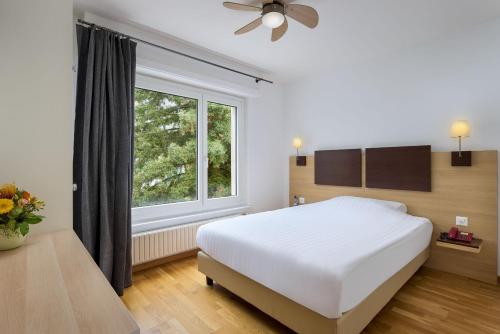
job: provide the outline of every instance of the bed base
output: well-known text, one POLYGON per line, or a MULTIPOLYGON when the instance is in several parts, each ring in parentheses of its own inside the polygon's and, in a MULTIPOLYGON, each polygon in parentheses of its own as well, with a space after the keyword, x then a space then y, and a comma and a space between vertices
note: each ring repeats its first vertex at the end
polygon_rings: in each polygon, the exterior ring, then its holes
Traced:
POLYGON ((233 270, 200 251, 198 255, 198 270, 207 276, 207 285, 212 285, 214 281, 266 313, 291 329, 299 333, 332 334, 359 334, 375 316, 396 293, 413 275, 423 264, 429 256, 429 248, 423 251, 404 267, 375 290, 361 303, 353 309, 342 314, 341 318, 331 319, 327 318, 285 297, 233 270))

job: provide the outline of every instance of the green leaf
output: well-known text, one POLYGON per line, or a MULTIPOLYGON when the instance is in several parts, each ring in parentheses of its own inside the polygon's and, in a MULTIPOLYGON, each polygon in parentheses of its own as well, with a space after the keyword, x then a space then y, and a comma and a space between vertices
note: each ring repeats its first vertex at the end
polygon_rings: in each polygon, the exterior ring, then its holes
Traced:
POLYGON ((22 222, 19 226, 20 231, 23 236, 26 236, 24 235, 28 234, 29 230, 29 224, 25 222, 22 222))
POLYGON ((21 214, 23 213, 23 209, 19 207, 15 207, 14 210, 13 208, 9 214, 10 217, 12 218, 16 218, 21 214))
POLYGON ((16 229, 16 223, 15 219, 10 219, 7 223, 7 227, 12 231, 14 232, 16 229))
POLYGON ((36 215, 31 215, 24 219, 24 221, 25 223, 30 224, 37 224, 41 222, 45 217, 36 215))

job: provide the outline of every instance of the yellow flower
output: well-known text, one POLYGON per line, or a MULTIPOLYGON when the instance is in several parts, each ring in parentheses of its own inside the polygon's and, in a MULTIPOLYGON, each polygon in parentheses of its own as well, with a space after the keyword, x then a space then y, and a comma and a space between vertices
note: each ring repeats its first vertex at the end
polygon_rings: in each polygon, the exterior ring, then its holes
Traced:
POLYGON ((12 183, 13 184, 5 184, 0 187, 0 199, 12 199, 14 196, 16 192, 16 185, 12 183))
POLYGON ((10 212, 14 207, 14 202, 10 199, 0 199, 0 214, 4 214, 10 212))

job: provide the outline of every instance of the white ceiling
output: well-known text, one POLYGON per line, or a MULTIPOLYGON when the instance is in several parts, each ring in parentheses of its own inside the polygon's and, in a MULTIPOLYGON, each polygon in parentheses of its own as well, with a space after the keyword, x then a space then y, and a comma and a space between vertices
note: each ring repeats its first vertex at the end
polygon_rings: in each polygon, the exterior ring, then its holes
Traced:
MULTIPOLYGON (((496 0, 297 0, 296 3, 311 5, 319 12, 320 22, 317 28, 312 30, 290 19, 288 33, 275 44, 270 41, 271 31, 263 26, 245 35, 233 36, 234 31, 257 17, 258 13, 233 11, 222 7, 222 0, 75 0, 76 8, 124 21, 129 21, 155 29, 189 42, 253 65, 265 70, 281 81, 289 81, 306 75, 381 56, 457 33, 478 24, 500 17, 500 1, 496 0)), ((253 1, 243 0, 242 4, 253 1)))

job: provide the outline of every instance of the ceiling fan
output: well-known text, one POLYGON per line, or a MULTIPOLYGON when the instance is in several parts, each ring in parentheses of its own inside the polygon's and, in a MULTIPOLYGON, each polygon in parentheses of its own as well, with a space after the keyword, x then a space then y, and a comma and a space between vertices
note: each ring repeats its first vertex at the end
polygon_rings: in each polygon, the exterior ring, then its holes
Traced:
POLYGON ((286 32, 288 28, 287 16, 299 22, 312 29, 318 25, 319 20, 319 16, 316 10, 309 6, 296 4, 292 4, 293 0, 261 0, 255 5, 250 5, 231 2, 223 2, 224 7, 235 10, 250 11, 260 12, 260 17, 234 32, 238 35, 249 32, 260 26, 261 24, 272 29, 271 41, 275 42, 281 38, 286 32), (263 4, 259 7, 257 4, 263 4))

